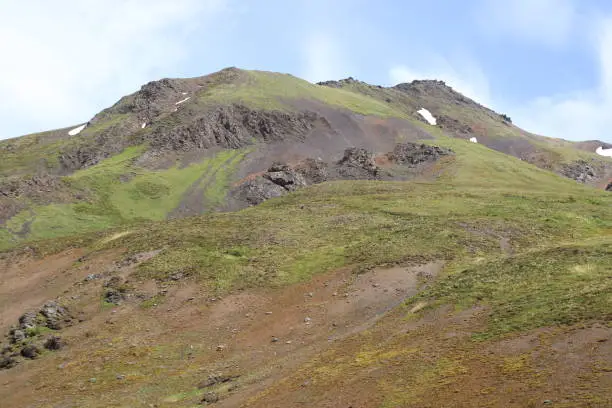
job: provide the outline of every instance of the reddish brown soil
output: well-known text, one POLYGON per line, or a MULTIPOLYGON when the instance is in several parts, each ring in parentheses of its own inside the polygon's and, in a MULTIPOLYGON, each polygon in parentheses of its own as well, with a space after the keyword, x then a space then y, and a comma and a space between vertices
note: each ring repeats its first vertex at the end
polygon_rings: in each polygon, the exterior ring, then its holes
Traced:
POLYGON ((7 268, 15 292, 3 291, 3 318, 6 326, 26 310, 60 294, 72 310, 82 312, 83 321, 60 332, 68 347, 0 372, 0 401, 8 407, 195 407, 206 392, 215 391, 221 398, 216 407, 381 407, 538 407, 548 400, 561 407, 611 407, 609 390, 612 385, 612 328, 596 324, 563 328, 545 328, 496 340, 480 342, 472 340, 472 335, 486 326, 487 310, 479 307, 457 312, 443 306, 414 314, 428 305, 422 303, 406 309, 401 301, 413 295, 439 272, 442 263, 380 269, 354 276, 347 268, 317 276, 310 281, 286 287, 245 290, 217 299, 202 286, 188 279, 168 282, 135 281, 130 277, 137 263, 115 264, 119 252, 92 254, 81 263, 73 264, 82 251, 74 250, 42 260, 25 258, 7 268), (104 306, 101 301, 103 280, 82 281, 88 273, 104 273, 126 277, 133 293, 121 306, 104 306), (197 385, 214 373, 238 377, 226 383, 198 389, 197 385), (19 285, 17 276, 39 275, 19 285), (29 300, 28 289, 37 294, 29 300))

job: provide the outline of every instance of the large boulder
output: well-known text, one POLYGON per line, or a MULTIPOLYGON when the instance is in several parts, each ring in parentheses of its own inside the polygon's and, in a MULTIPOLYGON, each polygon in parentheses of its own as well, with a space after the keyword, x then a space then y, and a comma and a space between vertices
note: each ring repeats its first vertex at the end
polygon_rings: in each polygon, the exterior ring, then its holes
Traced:
POLYGON ((66 308, 60 305, 55 301, 47 301, 40 310, 40 314, 45 317, 45 323, 46 327, 54 330, 58 330, 64 327, 68 323, 72 320, 71 316, 66 308))

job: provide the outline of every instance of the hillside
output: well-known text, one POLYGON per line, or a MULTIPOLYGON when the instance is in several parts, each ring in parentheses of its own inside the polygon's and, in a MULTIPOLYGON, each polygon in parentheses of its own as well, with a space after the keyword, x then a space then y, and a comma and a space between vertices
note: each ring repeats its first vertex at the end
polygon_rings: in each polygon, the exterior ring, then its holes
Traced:
POLYGON ((76 136, 67 133, 78 126, 1 142, 1 180, 0 329, 5 335, 0 362, 0 401, 14 407, 192 407, 196 406, 247 407, 522 407, 548 405, 559 407, 612 407, 612 313, 612 195, 604 189, 611 180, 612 159, 594 154, 599 142, 575 143, 533 135, 514 126, 509 119, 465 98, 439 81, 418 81, 385 89, 350 79, 315 85, 288 75, 228 69, 201 78, 154 81, 94 117, 76 136), (434 126, 416 111, 424 108, 437 120, 434 126))
MULTIPOLYGON (((147 84, 139 91, 122 99, 90 120, 81 131, 82 126, 37 134, 0 142, 3 160, 0 164, 0 248, 8 248, 23 241, 64 236, 137 222, 196 215, 215 210, 233 210, 262 201, 261 192, 254 198, 239 191, 235 184, 267 170, 275 162, 297 165, 311 159, 318 161, 304 166, 332 166, 339 161, 347 147, 365 148, 374 156, 390 153, 397 143, 431 140, 449 136, 465 140, 475 137, 479 144, 512 155, 537 166, 604 189, 612 179, 612 160, 593 153, 598 143, 575 143, 532 135, 514 126, 502 116, 460 95, 439 81, 421 81, 384 88, 350 80, 314 85, 289 75, 230 68, 207 76, 189 79, 167 79, 147 84), (438 121, 438 126, 428 126, 416 111, 422 108, 429 110, 438 121)), ((407 175, 393 174, 389 179, 406 179, 407 175)), ((266 191, 263 195, 278 194, 283 191, 266 191)))

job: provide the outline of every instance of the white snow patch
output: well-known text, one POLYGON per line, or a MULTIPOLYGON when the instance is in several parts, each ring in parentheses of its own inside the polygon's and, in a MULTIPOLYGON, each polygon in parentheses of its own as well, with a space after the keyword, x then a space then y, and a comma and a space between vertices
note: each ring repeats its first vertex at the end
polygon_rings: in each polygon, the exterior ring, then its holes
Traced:
POLYGON ((146 122, 143 122, 141 126, 141 127, 143 130, 146 126, 146 122))
POLYGON ((434 126, 437 124, 437 120, 436 119, 427 109, 423 108, 417 111, 429 124, 434 126))
POLYGON ((87 125, 88 124, 84 124, 80 126, 69 131, 68 133, 70 136, 74 136, 79 134, 87 125))
POLYGON ((612 148, 606 149, 605 149, 601 146, 596 149, 596 153, 599 155, 607 157, 612 157, 612 148))
POLYGON ((187 95, 187 92, 182 92, 182 95, 187 95))
POLYGON ((468 140, 473 143, 478 143, 477 139, 476 137, 472 137, 468 140))
POLYGON ((188 97, 184 99, 175 103, 175 105, 179 105, 185 102, 191 98, 189 97, 188 97))

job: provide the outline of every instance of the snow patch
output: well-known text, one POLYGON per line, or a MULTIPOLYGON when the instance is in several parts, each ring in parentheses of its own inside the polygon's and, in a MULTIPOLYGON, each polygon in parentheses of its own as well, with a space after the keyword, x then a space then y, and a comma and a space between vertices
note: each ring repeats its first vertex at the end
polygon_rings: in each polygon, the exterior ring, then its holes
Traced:
POLYGON ((427 109, 423 108, 421 108, 421 109, 417 111, 429 124, 434 126, 437 124, 437 120, 436 119, 427 109))
POLYGON ((68 134, 68 135, 73 136, 78 135, 87 125, 88 124, 84 124, 80 126, 69 131, 68 134))
POLYGON ((182 95, 187 95, 187 92, 182 92, 182 95))
POLYGON ((143 130, 146 126, 146 122, 145 122, 143 123, 142 123, 141 127, 143 130))
POLYGON ((175 103, 175 105, 179 105, 185 102, 191 98, 189 97, 188 97, 184 99, 175 103))
POLYGON ((605 149, 601 146, 596 149, 596 153, 599 155, 607 157, 612 157, 612 148, 606 149, 605 149))
POLYGON ((472 137, 468 140, 473 143, 478 143, 477 139, 476 137, 472 137))

